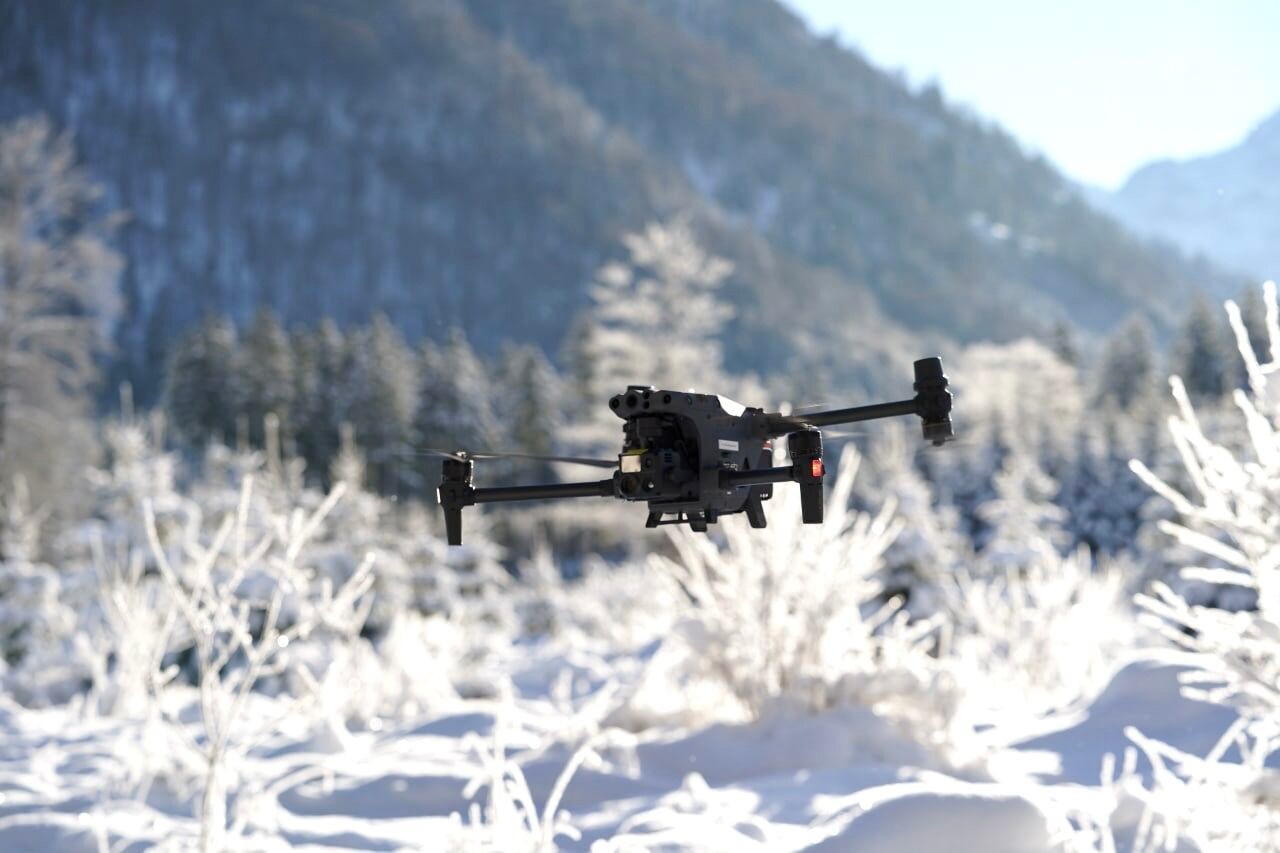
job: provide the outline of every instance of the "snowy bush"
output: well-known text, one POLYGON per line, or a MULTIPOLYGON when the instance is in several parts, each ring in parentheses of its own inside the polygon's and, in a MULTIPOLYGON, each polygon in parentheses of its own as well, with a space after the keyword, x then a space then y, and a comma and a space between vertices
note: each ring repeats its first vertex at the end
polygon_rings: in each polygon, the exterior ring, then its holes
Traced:
MULTIPOLYGON (((226 809, 233 780, 227 777, 264 726, 258 719, 256 733, 246 708, 256 685, 263 679, 283 673, 294 664, 290 646, 326 631, 350 639, 358 634, 369 609, 365 598, 372 581, 370 559, 338 587, 305 565, 303 551, 341 495, 341 485, 314 510, 251 520, 252 479, 246 480, 236 512, 227 516, 210 539, 192 537, 179 547, 162 543, 153 513, 148 507, 146 521, 152 553, 182 633, 174 638, 175 647, 190 646, 194 652, 199 718, 193 736, 176 716, 172 717, 174 731, 188 738, 187 745, 202 763, 199 847, 204 851, 221 849, 229 827, 233 835, 244 829, 243 817, 228 827, 226 809)), ((158 690, 178 676, 174 667, 154 679, 158 690)))
POLYGON ((973 571, 960 568, 942 587, 948 619, 942 654, 965 689, 958 714, 980 737, 983 751, 1003 747, 1055 727, 1055 719, 1065 722, 1100 694, 1136 643, 1136 627, 1123 572, 1116 566, 1097 568, 1085 548, 1063 556, 1051 547, 1043 547, 1035 561, 1013 570, 989 566, 973 571))
POLYGON ((464 796, 475 800, 484 791, 483 802, 473 802, 465 823, 455 831, 448 847, 469 853, 553 853, 558 849, 556 841, 560 836, 576 842, 582 837, 568 813, 560 808, 560 804, 570 781, 584 764, 601 762, 596 749, 608 741, 607 732, 584 740, 570 755, 557 776, 541 810, 537 806, 521 764, 510 756, 500 723, 491 739, 468 738, 468 745, 479 762, 479 767, 464 790, 464 796))
POLYGON ((1255 725, 1246 733, 1243 726, 1233 726, 1204 758, 1194 756, 1172 746, 1143 736, 1139 731, 1131 728, 1126 732, 1152 765, 1153 781, 1151 789, 1130 786, 1147 809, 1133 843, 1135 853, 1177 850, 1181 841, 1190 841, 1203 851, 1223 850, 1235 853, 1268 853, 1280 847, 1280 773, 1265 764, 1280 748, 1280 739, 1275 732, 1265 732, 1255 725), (1230 748, 1239 750, 1239 762, 1223 760, 1230 748))
POLYGON ((1173 506, 1180 518, 1160 525, 1176 542, 1199 553, 1201 560, 1181 572, 1185 579, 1239 588, 1247 596, 1234 611, 1198 605, 1170 585, 1159 583, 1137 600, 1151 622, 1182 655, 1178 660, 1190 668, 1181 677, 1188 696, 1233 707, 1240 718, 1211 753, 1201 760, 1133 734, 1158 770, 1147 801, 1158 825, 1159 843, 1169 850, 1181 835, 1203 846, 1236 849, 1275 849, 1280 842, 1280 812, 1273 772, 1263 767, 1280 744, 1275 738, 1280 728, 1280 381, 1280 316, 1273 282, 1264 287, 1270 360, 1260 365, 1236 304, 1226 304, 1247 373, 1249 390, 1237 390, 1232 397, 1249 434, 1249 448, 1236 452, 1209 438, 1180 379, 1170 380, 1178 412, 1169 419, 1169 429, 1184 464, 1191 488, 1177 489, 1136 461, 1132 469, 1173 506), (1224 761, 1232 746, 1244 757, 1240 763, 1224 761))

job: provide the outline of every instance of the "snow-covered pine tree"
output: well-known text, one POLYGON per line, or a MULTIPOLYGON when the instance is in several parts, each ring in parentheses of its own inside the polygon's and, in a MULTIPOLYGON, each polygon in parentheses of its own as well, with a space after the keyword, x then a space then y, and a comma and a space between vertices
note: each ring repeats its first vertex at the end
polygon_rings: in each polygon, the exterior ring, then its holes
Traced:
POLYGON ((292 339, 294 358, 294 392, 291 419, 298 453, 306 461, 309 472, 328 472, 339 451, 341 428, 350 409, 351 384, 350 371, 350 348, 344 334, 331 319, 326 318, 316 329, 297 332, 292 339))
POLYGON ((905 429, 899 424, 891 424, 870 454, 871 466, 870 484, 866 491, 866 502, 872 506, 895 505, 897 517, 903 522, 902 530, 886 550, 883 558, 886 593, 905 594, 909 610, 918 617, 930 615, 936 608, 938 583, 971 554, 971 544, 961 528, 959 514, 953 506, 937 500, 932 486, 916 465, 913 452, 916 443, 908 439, 905 429))
POLYGON ((1096 404, 1111 406, 1121 410, 1129 410, 1154 396, 1156 381, 1155 359, 1149 326, 1143 318, 1135 316, 1116 330, 1106 341, 1095 369, 1095 384, 1093 397, 1096 404))
POLYGON ((571 425, 569 439, 582 447, 612 451, 619 442, 619 421, 601 404, 610 395, 625 389, 630 383, 754 398, 762 393, 754 377, 732 377, 725 372, 719 335, 733 311, 719 299, 718 291, 732 271, 732 264, 703 250, 686 219, 679 217, 663 222, 655 222, 623 238, 629 259, 605 263, 597 272, 590 293, 592 303, 575 346, 590 363, 592 393, 598 400, 583 413, 588 419, 571 425))
POLYGON ((367 327, 352 336, 348 418, 354 429, 357 441, 366 453, 369 482, 381 492, 398 494, 417 486, 413 463, 408 454, 414 414, 418 403, 419 368, 413 353, 399 332, 385 315, 378 313, 367 327))
POLYGON ((629 257, 627 262, 609 262, 599 270, 591 290, 596 372, 602 386, 616 393, 630 384, 641 383, 679 389, 695 388, 713 391, 726 386, 718 337, 732 310, 718 299, 719 288, 732 271, 732 263, 703 251, 685 218, 678 218, 662 223, 653 223, 623 238, 629 257))
POLYGON ((1138 550, 1139 532, 1146 521, 1145 508, 1151 501, 1150 491, 1128 468, 1127 460, 1139 457, 1152 461, 1157 447, 1143 441, 1144 424, 1113 412, 1102 412, 1098 417, 1082 420, 1078 427, 1071 464, 1063 466, 1059 476, 1060 488, 1055 501, 1066 513, 1065 525, 1071 545, 1088 547, 1091 552, 1111 555, 1138 550))
MULTIPOLYGON (((560 378, 541 350, 534 346, 520 345, 506 345, 501 353, 497 372, 498 394, 502 402, 504 448, 525 454, 546 455, 555 451, 562 419, 562 391, 560 378)), ((530 463, 523 468, 538 480, 553 478, 554 474, 549 464, 530 463)))
POLYGON ((295 378, 293 372, 293 353, 288 337, 274 312, 265 305, 258 310, 253 322, 244 336, 237 360, 241 398, 240 412, 248 420, 249 438, 253 446, 262 446, 265 437, 264 426, 266 417, 273 414, 285 422, 284 431, 289 432, 287 420, 292 410, 295 378))
POLYGON ((594 323, 590 311, 583 311, 576 316, 568 329, 561 351, 561 360, 565 367, 564 410, 570 421, 579 421, 594 415, 596 407, 608 396, 600 392, 594 353, 594 323))
POLYGON ((1234 386, 1236 360, 1220 319, 1202 295, 1197 294, 1193 299, 1186 318, 1172 347, 1170 373, 1181 377, 1189 393, 1198 398, 1217 400, 1234 386))
POLYGON ((36 504, 62 499, 69 478, 78 477, 88 458, 76 451, 90 446, 85 417, 90 387, 99 378, 95 357, 106 344, 116 304, 121 258, 107 243, 117 218, 99 210, 100 190, 77 165, 70 135, 55 133, 46 117, 33 117, 0 127, 0 489, 8 489, 17 475, 26 474, 36 504))
POLYGON ((208 315, 197 328, 188 333, 175 348, 169 362, 166 380, 165 403, 171 424, 186 440, 200 443, 207 441, 228 442, 234 435, 241 397, 236 369, 238 342, 235 328, 226 316, 208 315))
POLYGON ((1053 502, 1059 486, 1040 466, 1034 454, 1016 443, 1005 457, 1004 463, 994 479, 996 496, 978 508, 978 517, 988 525, 981 543, 981 560, 994 571, 1023 572, 1035 562, 1053 558, 1067 540, 1062 526, 1066 513, 1053 502))
MULTIPOLYGON (((444 343, 439 345, 424 340, 420 362, 421 382, 413 433, 419 446, 450 451, 489 449, 501 439, 501 433, 495 413, 491 379, 485 365, 474 351, 462 330, 454 328, 444 343)), ((438 465, 430 461, 424 466, 427 471, 437 470, 438 465)))
POLYGON ((1050 348, 1059 359, 1069 365, 1078 366, 1080 362, 1080 353, 1076 342, 1074 329, 1068 321, 1059 319, 1054 325, 1050 335, 1050 348))

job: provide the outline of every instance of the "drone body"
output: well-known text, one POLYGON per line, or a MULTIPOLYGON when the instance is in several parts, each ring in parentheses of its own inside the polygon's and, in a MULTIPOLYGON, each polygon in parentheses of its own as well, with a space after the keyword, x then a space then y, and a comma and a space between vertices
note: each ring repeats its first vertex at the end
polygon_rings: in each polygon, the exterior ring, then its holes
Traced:
POLYGON ((474 487, 474 459, 505 454, 446 453, 438 496, 445 515, 448 543, 460 545, 462 508, 479 503, 595 496, 646 502, 648 507, 647 527, 684 522, 702 532, 722 516, 744 512, 753 528, 766 527, 763 502, 771 498, 773 483, 798 482, 801 492, 803 522, 820 523, 823 517, 823 479, 825 474, 820 427, 909 414, 921 416, 925 438, 939 445, 952 438, 950 391, 939 358, 928 358, 915 362, 915 397, 909 400, 799 415, 783 415, 741 405, 720 396, 633 386, 609 400, 609 406, 623 421, 624 446, 616 461, 567 459, 561 460, 614 469, 611 478, 592 482, 489 488, 474 487), (772 440, 786 435, 790 465, 773 467, 772 440))

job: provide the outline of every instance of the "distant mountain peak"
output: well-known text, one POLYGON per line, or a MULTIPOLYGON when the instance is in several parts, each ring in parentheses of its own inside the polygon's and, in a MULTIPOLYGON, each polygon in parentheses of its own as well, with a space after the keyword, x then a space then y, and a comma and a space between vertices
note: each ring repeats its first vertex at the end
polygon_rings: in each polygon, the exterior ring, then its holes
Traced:
POLYGON ((1280 181, 1280 110, 1257 125, 1242 142, 1223 151, 1183 161, 1161 160, 1142 166, 1114 195, 1095 195, 1090 198, 1139 232, 1171 242, 1189 252, 1202 254, 1220 265, 1259 278, 1280 278, 1280 181))
POLYGON ((1266 146, 1280 156, 1280 108, 1278 110, 1258 124, 1251 132, 1243 144, 1247 146, 1266 146))

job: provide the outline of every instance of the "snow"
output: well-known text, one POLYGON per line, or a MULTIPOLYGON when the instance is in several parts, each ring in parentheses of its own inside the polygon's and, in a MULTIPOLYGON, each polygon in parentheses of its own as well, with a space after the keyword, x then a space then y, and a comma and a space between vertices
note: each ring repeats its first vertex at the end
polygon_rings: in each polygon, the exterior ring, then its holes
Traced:
MULTIPOLYGON (((762 849, 1019 851, 1062 850, 1052 812, 1052 786, 1097 784, 1104 754, 1125 749, 1124 725, 1137 723, 1153 736, 1203 754, 1231 715, 1219 708, 1179 697, 1175 666, 1143 662, 1124 666, 1077 726, 1024 744, 1022 750, 1052 752, 1064 770, 1041 783, 968 780, 937 771, 938 761, 868 709, 853 708, 692 729, 660 728, 638 733, 626 756, 577 772, 561 800, 583 837, 561 843, 562 849, 587 849, 594 843, 638 844, 638 849, 762 849)), ((305 726, 284 725, 250 752, 240 773, 253 784, 251 849, 432 849, 431 839, 465 838, 460 816, 472 805, 464 791, 479 769, 471 739, 491 739, 500 725, 536 803, 544 803, 568 755, 564 746, 545 746, 557 722, 545 694, 529 694, 507 703, 458 699, 454 708, 371 731, 354 731, 343 745, 318 737, 305 726)), ((133 721, 94 718, 73 705, 32 711, 5 700, 0 712, 0 846, 7 850, 97 850, 98 837, 131 849, 192 839, 197 827, 182 793, 162 778, 142 779, 122 756, 147 746, 146 726, 133 721), (139 801, 128 796, 139 785, 149 789, 139 801)), ((503 664, 517 680, 523 671, 567 666, 564 655, 549 643, 511 651, 503 664)), ((255 713, 273 717, 287 700, 261 697, 255 713)), ((139 765, 156 761, 134 753, 139 765)))

